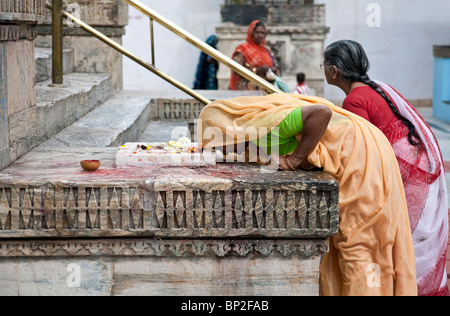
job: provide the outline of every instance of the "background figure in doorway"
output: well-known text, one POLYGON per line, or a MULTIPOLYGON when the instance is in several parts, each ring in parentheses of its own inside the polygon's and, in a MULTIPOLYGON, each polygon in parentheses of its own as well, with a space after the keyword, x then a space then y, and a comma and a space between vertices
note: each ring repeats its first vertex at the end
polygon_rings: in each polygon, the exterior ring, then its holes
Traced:
MULTIPOLYGON (((232 59, 250 70, 266 79, 266 75, 270 69, 275 75, 279 75, 279 68, 277 65, 275 58, 270 50, 266 45, 266 26, 261 21, 253 21, 248 28, 247 38, 246 42, 238 46, 233 54, 232 59)), ((251 83, 246 79, 241 77, 233 71, 231 73, 230 90, 259 90, 258 86, 251 83)))
MULTIPOLYGON (((214 59, 206 54, 207 53, 201 52, 200 56, 195 77, 193 89, 202 90, 217 90, 218 88, 217 74, 218 68, 218 62, 214 59)), ((211 35, 206 41, 207 44, 216 49, 217 48, 218 39, 216 35, 211 35)))
POLYGON ((293 93, 305 95, 309 95, 310 94, 310 90, 308 86, 306 85, 305 80, 306 77, 304 73, 298 73, 297 76, 297 85, 293 93))
POLYGON ((448 200, 444 165, 439 145, 433 133, 424 120, 402 95, 390 86, 382 82, 371 80, 368 75, 370 64, 363 47, 355 41, 343 40, 332 44, 324 51, 324 63, 320 66, 324 69, 327 82, 340 88, 346 93, 347 97, 344 101, 343 108, 364 118, 380 129, 391 143, 398 161, 406 194, 411 229, 414 245, 416 259, 418 292, 419 296, 450 296, 447 284, 446 259, 448 236, 448 200))

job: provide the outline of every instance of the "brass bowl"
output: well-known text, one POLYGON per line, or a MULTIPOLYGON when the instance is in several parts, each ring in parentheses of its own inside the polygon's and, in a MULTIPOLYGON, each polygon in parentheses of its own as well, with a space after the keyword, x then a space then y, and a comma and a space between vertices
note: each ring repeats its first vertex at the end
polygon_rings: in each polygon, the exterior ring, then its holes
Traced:
POLYGON ((100 166, 100 160, 82 160, 80 163, 81 167, 86 171, 91 172, 96 171, 100 166))

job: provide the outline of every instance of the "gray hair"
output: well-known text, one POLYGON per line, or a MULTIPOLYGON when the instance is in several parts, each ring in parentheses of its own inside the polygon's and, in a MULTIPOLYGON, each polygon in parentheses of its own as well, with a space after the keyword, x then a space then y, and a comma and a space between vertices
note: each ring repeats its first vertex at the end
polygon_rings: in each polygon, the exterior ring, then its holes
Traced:
POLYGON ((414 125, 406 118, 400 114, 397 108, 386 93, 374 82, 370 78, 368 74, 370 67, 370 63, 366 53, 363 48, 362 45, 357 42, 349 40, 342 40, 331 44, 326 49, 324 53, 324 58, 327 66, 335 66, 343 77, 345 79, 350 82, 360 82, 366 84, 382 96, 396 116, 400 119, 409 130, 408 137, 410 144, 419 147, 423 147, 423 144, 418 134, 414 125))
POLYGON ((343 40, 334 43, 328 46, 324 53, 325 59, 328 66, 336 66, 342 76, 347 80, 351 82, 357 82, 367 81, 368 77, 367 74, 370 68, 370 63, 366 54, 362 46, 357 42, 349 40, 343 40))

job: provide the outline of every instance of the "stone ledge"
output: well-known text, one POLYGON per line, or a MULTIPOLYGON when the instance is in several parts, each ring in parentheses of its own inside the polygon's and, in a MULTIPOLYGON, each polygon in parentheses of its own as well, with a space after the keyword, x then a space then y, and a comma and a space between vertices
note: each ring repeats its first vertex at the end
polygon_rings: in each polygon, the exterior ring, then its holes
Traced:
MULTIPOLYGON (((128 15, 129 5, 121 0, 78 0, 74 2, 70 0, 63 0, 63 9, 64 9, 70 12, 77 11, 83 21, 88 24, 95 27, 102 26, 125 27, 128 23, 128 15)), ((51 10, 45 10, 45 15, 44 24, 51 24, 51 10)))
POLYGON ((170 238, 324 238, 337 234, 338 221, 337 188, 333 181, 296 181, 292 179, 277 180, 271 175, 272 181, 266 178, 253 175, 250 181, 237 179, 238 175, 234 174, 234 180, 225 178, 217 179, 211 177, 214 169, 225 171, 226 166, 219 166, 208 172, 196 172, 183 176, 182 168, 171 170, 179 176, 172 181, 163 177, 147 180, 144 186, 132 182, 118 183, 92 184, 86 187, 79 184, 48 184, 41 186, 24 183, 16 186, 0 184, 0 238, 68 238, 147 237, 170 238))
POLYGON ((119 169, 114 166, 116 148, 59 148, 52 150, 34 150, 0 173, 0 294, 9 295, 26 294, 53 295, 245 295, 319 295, 319 257, 329 251, 327 237, 336 234, 338 229, 338 185, 332 177, 319 171, 280 172, 263 174, 258 166, 245 164, 219 164, 215 167, 195 168, 171 168, 119 169), (88 173, 81 171, 79 161, 90 157, 101 158, 102 166, 98 172, 88 173))
POLYGON ((217 239, 230 238, 325 238, 338 233, 338 185, 332 177, 319 171, 310 171, 263 173, 259 166, 238 163, 199 168, 183 168, 179 167, 163 168, 156 167, 120 169, 115 167, 115 148, 95 151, 80 149, 63 152, 42 150, 31 153, 0 173, 0 217, 1 225, 0 238, 104 238, 117 237, 180 238, 184 239, 213 238, 217 239), (103 165, 96 173, 83 172, 78 162, 90 156, 100 159, 103 165))
POLYGON ((23 24, 17 25, 13 24, 7 25, 9 24, 0 25, 0 41, 9 41, 30 40, 34 40, 37 36, 37 30, 36 25, 28 24, 23 24))
POLYGON ((22 1, 14 0, 1 0, 0 5, 0 21, 6 21, 35 22, 42 21, 44 17, 45 11, 45 0, 22 1))
MULTIPOLYGON (((122 26, 118 27, 112 27, 103 26, 94 28, 98 31, 111 38, 120 38, 125 35, 126 31, 122 26)), ((67 26, 63 28, 63 36, 87 36, 91 37, 92 35, 80 27, 67 27, 67 26)), ((43 36, 52 36, 52 27, 48 25, 44 25, 40 24, 37 29, 38 35, 43 36)))
POLYGON ((437 58, 450 58, 450 46, 435 46, 433 47, 434 57, 437 58))

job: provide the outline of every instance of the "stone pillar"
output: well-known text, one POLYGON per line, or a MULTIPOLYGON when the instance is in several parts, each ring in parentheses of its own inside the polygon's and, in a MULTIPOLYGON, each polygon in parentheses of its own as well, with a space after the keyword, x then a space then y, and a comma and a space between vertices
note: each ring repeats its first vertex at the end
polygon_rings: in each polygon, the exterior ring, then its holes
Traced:
POLYGON ((10 148, 14 146, 15 130, 20 126, 20 114, 26 111, 32 111, 36 104, 35 81, 34 42, 37 32, 37 25, 39 21, 43 19, 44 9, 44 0, 1 0, 0 5, 0 171, 11 163, 17 158, 17 154, 10 148))
MULTIPOLYGON (((87 73, 110 73, 112 76, 112 83, 113 89, 117 92, 123 89, 122 56, 120 53, 86 32, 73 22, 65 20, 64 34, 64 47, 74 49, 74 72, 87 73)), ((64 10, 78 17, 84 22, 95 28, 118 43, 122 44, 122 37, 125 33, 125 27, 128 23, 128 6, 123 0, 77 0, 76 2, 64 0, 63 5, 64 10)), ((52 32, 51 25, 51 12, 47 9, 45 21, 38 29, 39 35, 35 45, 42 47, 51 47, 52 43, 51 36, 52 32)))
MULTIPOLYGON (((268 29, 267 44, 273 52, 281 69, 283 79, 293 91, 296 85, 296 74, 303 71, 306 75, 307 84, 314 90, 316 95, 323 96, 324 90, 324 76, 319 66, 323 59, 324 44, 329 28, 325 26, 325 5, 315 5, 312 0, 306 2, 298 0, 283 4, 236 5, 230 4, 225 4, 222 9, 222 24, 215 29, 219 39, 219 51, 231 57, 236 47, 246 41, 249 22, 258 19, 266 23, 268 29), (255 10, 253 16, 251 10, 263 6, 266 10, 255 10)), ((218 75, 219 83, 219 89, 228 89, 230 74, 230 70, 225 67, 220 67, 218 75)))

